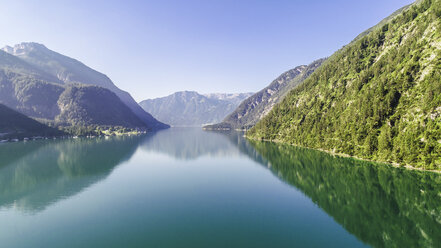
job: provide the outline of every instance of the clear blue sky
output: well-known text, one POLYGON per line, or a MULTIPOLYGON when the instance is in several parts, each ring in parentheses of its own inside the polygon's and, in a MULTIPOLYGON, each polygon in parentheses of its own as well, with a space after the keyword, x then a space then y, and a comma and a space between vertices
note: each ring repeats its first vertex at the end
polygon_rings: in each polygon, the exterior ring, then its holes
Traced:
POLYGON ((281 73, 298 65, 307 64, 318 58, 329 56, 359 34, 399 8, 414 1, 410 0, 279 0, 225 0, 221 1, 207 0, 109 1, 79 0, 66 1, 60 0, 3 0, 0 11, 0 46, 11 45, 25 41, 33 41, 45 44, 48 48, 77 59, 89 66, 106 74, 121 88, 130 92, 137 101, 167 95, 179 90, 195 90, 202 93, 217 92, 253 92, 262 89, 281 73))

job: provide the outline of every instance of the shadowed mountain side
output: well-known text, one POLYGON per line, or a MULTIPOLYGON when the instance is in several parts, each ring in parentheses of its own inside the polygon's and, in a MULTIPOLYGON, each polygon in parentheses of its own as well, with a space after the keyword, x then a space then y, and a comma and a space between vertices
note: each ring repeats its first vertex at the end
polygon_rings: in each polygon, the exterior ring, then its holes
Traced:
POLYGON ((336 157, 318 151, 264 142, 250 141, 255 148, 268 162, 262 165, 269 168, 277 177, 300 190, 346 229, 362 241, 375 247, 435 247, 441 243, 441 174, 431 173, 394 168, 385 165, 377 164, 346 158, 336 157))
POLYGON ((0 139, 9 138, 21 138, 35 136, 60 136, 64 134, 64 133, 56 129, 49 127, 34 120, 18 112, 13 110, 2 104, 0 104, 0 139))
POLYGON ((56 118, 57 123, 67 123, 74 126, 101 125, 114 125, 134 128, 135 127, 145 127, 145 125, 141 119, 137 116, 112 92, 104 88, 91 85, 69 85, 59 97, 58 104, 61 110, 60 114, 56 118))
POLYGON ((108 139, 99 138, 95 139, 75 139, 51 141, 36 141, 25 143, 15 143, 2 147, 1 151, 5 148, 9 151, 16 151, 8 155, 2 154, 2 161, 9 161, 9 164, 2 163, 0 167, 0 208, 13 206, 25 212, 31 212, 42 211, 48 206, 78 193, 90 186, 106 178, 114 168, 131 157, 145 136, 127 136, 108 139), (21 156, 17 160, 16 156, 21 156), (15 159, 8 159, 10 157, 15 159))
POLYGON ((201 130, 200 128, 171 128, 171 129, 159 131, 152 134, 150 138, 145 140, 141 146, 143 150, 159 152, 181 160, 193 160, 203 156, 209 156, 213 157, 220 156, 237 156, 242 154, 236 149, 236 145, 230 142, 226 136, 220 133, 211 133, 201 130), (181 130, 185 129, 185 133, 181 130))
POLYGON ((29 42, 31 43, 24 42, 13 47, 7 46, 1 50, 13 55, 29 64, 60 82, 65 84, 76 83, 89 85, 93 85, 105 88, 115 93, 118 97, 149 129, 158 129, 167 128, 168 126, 158 121, 140 107, 129 93, 118 88, 106 75, 95 70, 87 66, 79 61, 53 51, 41 44, 29 42))
POLYGON ((12 55, 0 50, 0 103, 12 109, 20 112, 30 117, 38 120, 56 125, 100 125, 121 126, 125 127, 146 129, 147 125, 131 111, 120 99, 115 93, 105 88, 93 85, 88 85, 76 83, 64 83, 31 65, 12 55))

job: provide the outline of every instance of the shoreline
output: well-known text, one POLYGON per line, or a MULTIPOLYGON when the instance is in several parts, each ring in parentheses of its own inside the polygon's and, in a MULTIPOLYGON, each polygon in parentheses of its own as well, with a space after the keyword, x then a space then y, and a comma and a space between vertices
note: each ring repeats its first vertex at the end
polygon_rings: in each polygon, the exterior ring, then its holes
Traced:
POLYGON ((135 133, 133 132, 129 132, 127 133, 120 133, 108 135, 82 135, 76 136, 72 135, 54 136, 36 136, 20 138, 11 138, 0 140, 0 144, 14 143, 21 142, 25 142, 41 140, 50 140, 65 139, 69 139, 88 138, 86 139, 93 138, 107 138, 111 137, 128 136, 143 135, 147 133, 148 132, 139 132, 135 133))
POLYGON ((378 161, 362 158, 356 156, 352 156, 347 154, 334 152, 323 149, 317 148, 313 148, 301 146, 299 145, 291 144, 277 140, 272 140, 260 139, 252 138, 246 135, 244 135, 245 138, 250 140, 268 142, 296 147, 300 148, 309 149, 326 153, 335 156, 346 158, 350 158, 368 162, 375 163, 380 163, 385 164, 391 166, 395 168, 403 168, 408 170, 412 170, 424 172, 429 172, 441 174, 441 170, 432 170, 421 168, 417 168, 413 166, 408 164, 404 165, 401 165, 397 163, 392 162, 378 161))

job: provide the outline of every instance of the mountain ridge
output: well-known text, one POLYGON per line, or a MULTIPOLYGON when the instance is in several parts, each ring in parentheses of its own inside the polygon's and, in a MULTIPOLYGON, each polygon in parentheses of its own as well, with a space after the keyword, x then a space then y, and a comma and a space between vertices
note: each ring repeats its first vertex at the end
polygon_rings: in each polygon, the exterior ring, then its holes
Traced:
POLYGON ((230 114, 218 124, 204 126, 204 129, 210 130, 223 129, 248 129, 255 125, 258 121, 268 114, 271 109, 285 97, 289 90, 299 85, 315 70, 327 59, 319 59, 308 65, 301 65, 294 68, 283 73, 269 84, 268 86, 246 99, 230 114))
POLYGON ((153 129, 158 129, 167 128, 168 126, 159 122, 141 108, 131 96, 129 93, 118 88, 106 75, 91 68, 79 61, 49 49, 42 44, 31 42, 23 42, 12 47, 8 46, 2 48, 2 50, 15 56, 46 73, 56 78, 61 82, 67 84, 72 83, 76 83, 99 86, 108 89, 116 94, 121 100, 125 104, 130 108, 133 113, 145 123, 148 128, 153 129))
POLYGON ((234 94, 223 93, 201 94, 195 91, 180 91, 164 97, 144 100, 139 103, 144 109, 160 120, 173 126, 199 126, 221 120, 227 115, 233 111, 240 102, 252 93, 240 93, 234 94))
POLYGON ((17 57, 0 50, 0 103, 1 103, 21 113, 45 123, 51 123, 51 125, 74 126, 79 124, 86 125, 96 125, 123 126, 133 128, 147 129, 147 127, 120 99, 116 94, 105 88, 91 85, 86 85, 75 83, 63 83, 55 77, 40 70, 17 57), (68 97, 67 93, 74 89, 78 90, 82 92, 77 98, 68 97), (96 106, 105 103, 113 108, 108 108, 104 106, 97 111, 96 106), (104 115, 110 117, 105 120, 98 118, 104 115), (97 93, 97 95, 91 95, 91 93, 97 93))

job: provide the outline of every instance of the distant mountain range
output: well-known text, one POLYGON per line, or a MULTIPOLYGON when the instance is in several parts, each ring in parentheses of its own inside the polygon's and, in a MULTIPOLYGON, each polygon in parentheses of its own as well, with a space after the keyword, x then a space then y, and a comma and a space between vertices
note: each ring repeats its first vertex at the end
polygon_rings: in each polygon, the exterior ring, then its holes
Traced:
POLYGON ((184 91, 182 92, 177 92, 168 96, 160 98, 145 100, 139 103, 144 110, 150 113, 156 118, 162 122, 175 126, 201 126, 205 124, 215 123, 220 121, 233 111, 241 102, 253 93, 226 94, 224 93, 200 94, 194 91, 184 91))
POLYGON ((16 110, 33 118, 58 125, 78 125, 82 126, 93 125, 105 125, 149 129, 156 129, 167 128, 168 126, 158 121, 140 107, 128 93, 117 88, 107 76, 90 68, 78 61, 50 50, 43 45, 36 43, 22 43, 13 47, 8 46, 0 50, 0 102, 16 110))
POLYGON ((236 105, 238 105, 244 100, 250 96, 254 94, 254 93, 249 92, 247 93, 215 93, 201 94, 204 96, 210 99, 214 99, 226 101, 236 105))
POLYGON ((58 136, 64 133, 54 128, 49 127, 22 114, 9 108, 2 104, 0 104, 0 140, 11 138, 20 138, 36 136, 58 136))
POLYGON ((270 112, 274 105, 280 102, 288 92, 300 84, 314 72, 326 59, 320 59, 308 65, 301 65, 284 73, 277 78, 267 87, 246 99, 238 106, 236 110, 227 116, 220 124, 208 125, 203 128, 208 129, 249 129, 270 112))

